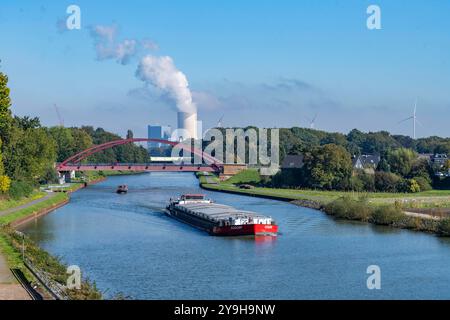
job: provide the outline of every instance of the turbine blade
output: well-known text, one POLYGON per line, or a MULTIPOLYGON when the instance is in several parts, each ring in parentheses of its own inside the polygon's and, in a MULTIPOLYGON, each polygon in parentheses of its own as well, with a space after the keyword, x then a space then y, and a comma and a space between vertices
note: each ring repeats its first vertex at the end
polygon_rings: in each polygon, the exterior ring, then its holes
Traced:
POLYGON ((398 124, 402 123, 411 119, 415 119, 414 118, 412 115, 411 117, 409 117, 405 119, 398 122, 398 124))
POLYGON ((421 126, 424 127, 422 123, 416 118, 416 122, 421 126))

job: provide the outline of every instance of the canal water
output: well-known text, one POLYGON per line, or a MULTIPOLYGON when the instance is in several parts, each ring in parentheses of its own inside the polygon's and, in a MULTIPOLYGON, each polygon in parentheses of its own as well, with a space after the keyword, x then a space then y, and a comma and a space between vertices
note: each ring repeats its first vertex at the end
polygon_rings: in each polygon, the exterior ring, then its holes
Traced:
POLYGON ((84 276, 95 281, 98 287, 110 298, 120 293, 136 299, 450 299, 450 241, 432 235, 344 221, 337 221, 320 212, 277 201, 205 191, 208 197, 222 203, 272 216, 279 223, 280 235, 276 238, 226 238, 214 237, 165 216, 163 209, 168 200, 183 193, 201 192, 196 177, 187 173, 152 173, 139 175, 111 177, 106 181, 74 193, 69 204, 42 218, 23 227, 24 231, 45 249, 62 258, 67 264, 80 266, 84 276), (368 290, 367 285, 367 267, 374 264, 381 268, 381 290, 368 290), (130 190, 127 195, 117 195, 114 190, 118 184, 128 184, 130 190))

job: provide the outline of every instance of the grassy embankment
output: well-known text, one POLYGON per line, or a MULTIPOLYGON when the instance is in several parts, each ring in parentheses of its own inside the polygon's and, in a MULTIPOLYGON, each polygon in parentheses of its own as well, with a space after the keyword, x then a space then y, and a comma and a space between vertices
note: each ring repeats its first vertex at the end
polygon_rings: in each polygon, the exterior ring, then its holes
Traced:
MULTIPOLYGON (((22 209, 18 210, 6 215, 0 216, 0 250, 5 257, 10 268, 16 268, 21 270, 26 276, 30 280, 36 283, 37 281, 24 265, 21 252, 22 248, 22 241, 24 241, 26 258, 32 262, 33 266, 44 272, 54 281, 64 286, 68 276, 66 273, 67 267, 59 258, 53 256, 38 246, 28 237, 23 238, 15 232, 13 225, 18 221, 44 213, 68 201, 69 197, 67 193, 61 192, 43 201, 22 209)), ((66 294, 72 299, 101 299, 102 295, 95 285, 84 279, 80 290, 66 290, 66 294)), ((40 192, 36 192, 35 196, 13 202, 20 205, 30 202, 32 198, 36 198, 38 194, 45 197, 45 193, 40 192)), ((67 190, 78 188, 81 184, 73 184, 67 190)), ((8 206, 3 203, 3 207, 8 206)), ((9 208, 13 207, 8 205, 9 208)))
MULTIPOLYGON (((0 251, 4 254, 6 258, 10 268, 18 268, 27 274, 27 271, 23 264, 19 251, 14 248, 9 240, 9 235, 12 230, 10 227, 10 224, 15 221, 23 218, 40 211, 43 208, 51 207, 52 206, 67 199, 67 194, 62 193, 52 198, 46 200, 42 202, 29 207, 0 217, 0 251)), ((31 201, 30 198, 25 198, 14 202, 20 205, 26 204, 31 201)))
POLYGON ((336 218, 361 221, 401 228, 437 233, 441 235, 450 236, 450 218, 436 219, 408 215, 404 212, 416 208, 450 208, 450 190, 435 190, 417 193, 406 194, 392 193, 366 193, 335 191, 328 191, 297 189, 283 189, 260 187, 256 186, 261 183, 261 178, 256 170, 246 170, 224 182, 219 182, 217 177, 215 183, 208 183, 205 177, 201 176, 199 178, 202 187, 209 190, 227 192, 246 195, 264 197, 285 201, 289 201, 302 206, 319 209, 336 218), (241 184, 247 184, 256 185, 251 189, 240 189, 241 184))
POLYGON ((28 203, 32 201, 37 200, 44 197, 47 193, 39 191, 34 191, 30 196, 22 198, 23 199, 14 200, 16 199, 8 198, 0 199, 0 211, 2 211, 14 208, 28 203))
MULTIPOLYGON (((0 217, 0 250, 4 255, 10 268, 18 268, 30 279, 36 283, 36 280, 24 265, 21 252, 23 239, 16 233, 12 226, 16 222, 49 210, 69 201, 69 193, 73 192, 83 187, 85 182, 89 184, 101 181, 105 179, 109 176, 137 174, 142 172, 102 171, 104 172, 90 172, 85 175, 85 179, 77 181, 61 188, 59 193, 50 198, 26 208, 11 213, 0 217)), ((27 259, 30 260, 35 267, 43 271, 54 281, 64 286, 68 276, 66 273, 67 267, 58 257, 54 257, 38 246, 29 238, 25 237, 25 251, 27 259)), ((66 290, 66 294, 72 299, 101 299, 102 295, 95 285, 95 284, 84 278, 81 290, 66 290)), ((36 191, 29 197, 18 200, 6 199, 0 201, 0 210, 5 210, 23 205, 43 197, 48 193, 36 191)))
MULTIPOLYGON (((21 254, 22 246, 22 238, 16 233, 11 224, 22 219, 35 215, 66 202, 69 198, 68 193, 59 193, 54 196, 41 202, 31 206, 0 217, 0 249, 6 258, 10 268, 19 268, 31 281, 36 282, 33 276, 24 265, 21 254)), ((65 286, 68 275, 66 274, 67 266, 58 258, 53 256, 38 246, 30 238, 24 237, 25 249, 25 254, 28 260, 32 262, 33 266, 43 271, 54 281, 65 286)), ((82 286, 81 290, 66 290, 66 294, 72 299, 101 299, 101 293, 97 290, 96 286, 85 279, 82 282, 82 286)))

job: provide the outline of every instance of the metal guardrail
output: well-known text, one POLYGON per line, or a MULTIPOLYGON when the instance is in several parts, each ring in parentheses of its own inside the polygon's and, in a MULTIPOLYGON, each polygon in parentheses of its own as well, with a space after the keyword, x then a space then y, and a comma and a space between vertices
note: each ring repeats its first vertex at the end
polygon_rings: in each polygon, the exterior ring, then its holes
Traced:
POLYGON ((22 271, 19 269, 11 269, 11 271, 14 276, 21 285, 26 291, 32 299, 33 300, 43 300, 43 299, 42 295, 35 290, 30 283, 26 278, 22 271))
POLYGON ((70 300, 69 296, 65 292, 65 287, 58 283, 54 281, 44 272, 36 268, 32 265, 31 261, 26 258, 23 260, 24 264, 29 270, 44 287, 53 297, 54 299, 59 300, 70 300))
MULTIPOLYGON (((51 279, 44 271, 40 270, 34 266, 32 262, 26 257, 25 252, 25 244, 24 242, 25 238, 25 234, 15 229, 15 233, 22 238, 22 247, 21 252, 22 256, 22 260, 25 266, 34 276, 51 295, 54 299, 59 300, 70 300, 69 296, 65 292, 65 287, 51 279)), ((25 282, 28 283, 28 281, 25 282)))

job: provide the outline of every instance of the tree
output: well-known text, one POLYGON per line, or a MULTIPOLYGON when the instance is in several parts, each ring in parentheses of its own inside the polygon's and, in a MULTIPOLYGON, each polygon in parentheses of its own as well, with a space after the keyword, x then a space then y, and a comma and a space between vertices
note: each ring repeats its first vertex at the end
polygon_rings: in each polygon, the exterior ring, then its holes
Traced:
POLYGON ((450 154, 450 141, 446 141, 448 142, 442 142, 444 143, 440 144, 435 148, 434 153, 441 154, 450 154))
POLYGON ((431 181, 430 179, 430 181, 421 176, 418 176, 413 178, 418 184, 420 188, 420 191, 427 191, 432 190, 431 181))
POLYGON ((48 130, 49 133, 56 143, 57 162, 61 162, 65 160, 71 156, 75 154, 75 142, 74 138, 70 129, 60 126, 56 126, 58 127, 53 127, 48 130))
POLYGON ((404 148, 398 148, 388 152, 387 159, 390 166, 392 172, 400 175, 405 178, 411 171, 414 162, 417 158, 417 156, 413 150, 404 148))
POLYGON ((450 171, 450 159, 446 161, 443 168, 445 171, 450 171))
POLYGON ((7 141, 8 133, 12 122, 11 109, 10 111, 11 103, 10 94, 10 90, 7 85, 8 83, 8 77, 4 74, 0 72, 0 138, 3 142, 7 141))
POLYGON ((375 190, 375 178, 373 174, 369 174, 367 173, 363 170, 358 170, 356 171, 355 171, 350 180, 350 189, 354 191, 361 192, 365 191, 370 192, 376 191, 375 190))
POLYGON ((24 130, 31 129, 40 128, 41 126, 40 119, 37 117, 31 118, 27 116, 21 117, 15 116, 14 119, 14 125, 24 130))
POLYGON ((73 144, 73 152, 74 154, 82 151, 85 150, 93 145, 93 142, 91 136, 85 131, 81 129, 77 128, 70 128, 71 134, 73 138, 74 143, 73 144))
POLYGON ((381 153, 390 149, 395 148, 401 146, 388 132, 382 131, 381 132, 369 133, 367 134, 365 139, 361 147, 362 148, 362 152, 366 154, 381 153))
POLYGON ((5 155, 5 171, 8 176, 15 180, 19 180, 28 181, 34 183, 38 182, 46 173, 48 167, 53 165, 56 158, 55 143, 54 141, 44 128, 23 130, 12 125, 10 135, 10 142, 6 149, 5 155))
POLYGON ((305 162, 304 169, 305 178, 308 186, 315 188, 328 189, 344 189, 349 187, 349 181, 352 174, 352 166, 351 155, 346 151, 344 147, 331 144, 326 145, 314 148, 311 152, 306 154, 304 162, 305 162))
POLYGON ((407 177, 417 179, 415 178, 420 177, 424 179, 430 184, 432 180, 433 170, 429 162, 425 159, 416 159, 413 163, 409 175, 407 177))
POLYGON ((2 150, 3 149, 2 146, 2 141, 0 138, 0 175, 3 175, 4 173, 3 155, 2 150))
MULTIPOLYGON (((113 163, 117 162, 128 163, 142 163, 149 162, 149 156, 147 150, 143 147, 132 144, 127 144, 114 147, 113 149, 107 149, 99 153, 93 155, 89 157, 88 161, 96 163, 113 163)), ((104 130, 103 128, 94 129, 93 127, 82 127, 81 130, 87 133, 91 138, 93 143, 97 145, 116 140, 122 139, 120 136, 104 130)), ((133 135, 132 134, 131 130, 127 134, 127 136, 133 135)))
POLYGON ((134 135, 132 130, 127 130, 126 140, 127 139, 132 139, 134 135))
POLYGON ((321 145, 332 144, 345 147, 349 144, 348 143, 346 136, 340 133, 328 133, 326 137, 321 140, 321 145))
POLYGON ((375 188, 377 191, 384 192, 397 192, 398 190, 399 185, 402 181, 401 177, 393 173, 379 171, 375 173, 375 188))

